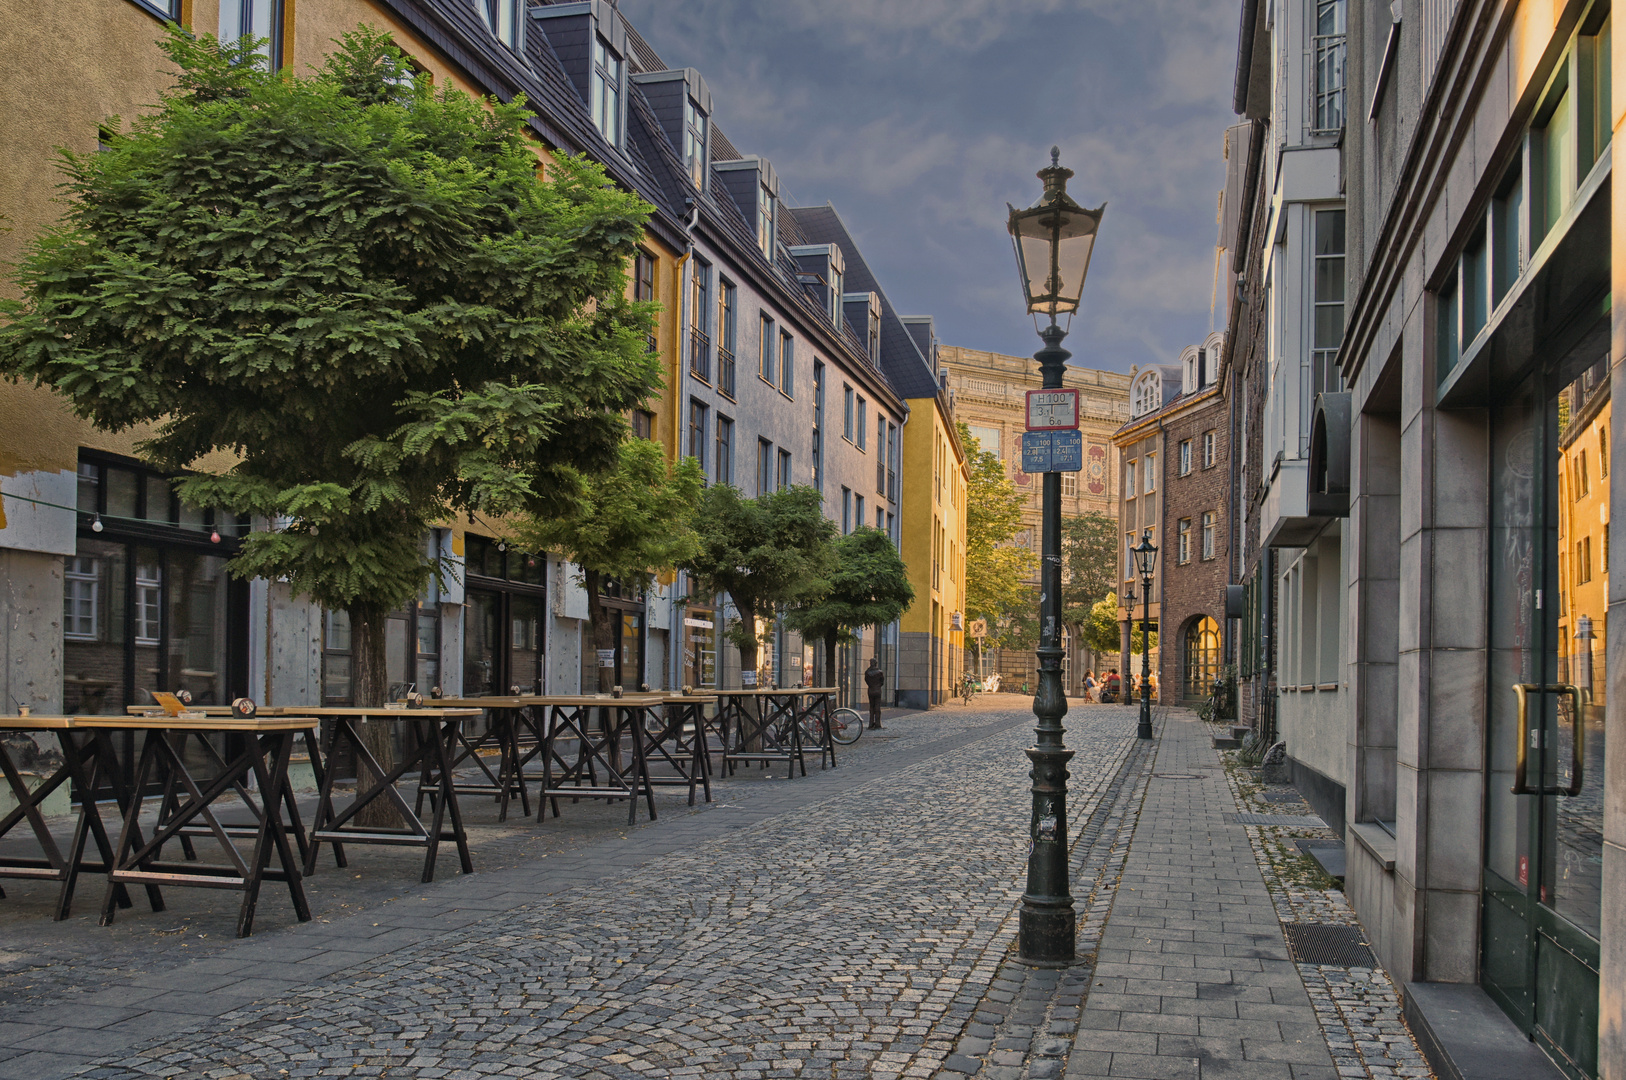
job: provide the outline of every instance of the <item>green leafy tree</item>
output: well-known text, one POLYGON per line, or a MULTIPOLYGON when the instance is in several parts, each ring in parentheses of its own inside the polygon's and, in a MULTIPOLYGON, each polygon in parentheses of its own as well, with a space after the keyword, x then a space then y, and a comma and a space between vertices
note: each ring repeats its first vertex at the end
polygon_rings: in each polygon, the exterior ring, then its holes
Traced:
MULTIPOLYGON (((521 517, 510 530, 515 541, 529 549, 562 552, 578 565, 588 597, 590 628, 596 649, 614 648, 614 624, 600 601, 605 579, 647 585, 651 576, 674 568, 694 556, 699 542, 690 517, 704 485, 704 474, 697 459, 688 456, 673 464, 667 461, 658 442, 632 437, 621 444, 617 467, 607 473, 578 475, 578 492, 570 509, 561 514, 521 517)), ((615 675, 601 667, 599 691, 607 691, 615 675)))
POLYGON ((1063 580, 1061 622, 1078 634, 1089 621, 1097 598, 1115 589, 1118 570, 1118 521, 1105 513, 1091 511, 1077 516, 1063 518, 1061 525, 1061 545, 1063 580))
POLYGON ((833 566, 818 592, 786 614, 786 624, 803 635, 804 640, 824 642, 824 665, 820 685, 833 685, 836 671, 836 647, 843 640, 850 640, 855 629, 865 626, 881 627, 899 618, 913 603, 915 594, 899 552, 885 532, 871 527, 861 527, 833 541, 833 566))
POLYGON ((739 616, 724 633, 739 652, 742 671, 756 671, 760 643, 756 628, 757 619, 773 614, 780 606, 795 605, 825 589, 833 564, 835 526, 823 514, 823 496, 813 487, 794 486, 748 499, 730 485, 714 485, 705 489, 697 505, 694 520, 699 540, 697 551, 682 567, 689 572, 698 591, 709 593, 727 592, 739 616))
POLYGON ((965 568, 966 612, 970 619, 988 619, 990 646, 1006 646, 1016 614, 1026 612, 1036 619, 1037 595, 1030 583, 1038 564, 1033 553, 1013 542, 1020 527, 1023 500, 998 456, 982 447, 962 422, 958 431, 967 453, 969 472, 967 491, 965 568))
MULTIPOLYGON (((1116 595, 1110 592, 1091 607, 1089 618, 1080 628, 1082 638, 1087 647, 1098 654, 1107 654, 1119 652, 1121 648, 1120 624, 1117 617, 1120 601, 1116 595)), ((1143 636, 1138 619, 1132 623, 1130 652, 1137 655, 1143 651, 1143 636)), ((1157 633, 1153 632, 1150 636, 1152 648, 1157 646, 1157 633)))
POLYGON ((463 510, 559 509, 575 495, 574 472, 612 466, 625 425, 620 415, 658 387, 658 364, 644 351, 651 306, 624 302, 625 267, 641 237, 649 206, 608 184, 602 169, 582 159, 556 156, 543 183, 522 107, 431 88, 379 30, 348 33, 323 67, 306 78, 266 71, 253 55, 258 41, 229 45, 173 29, 161 46, 180 72, 155 109, 97 154, 62 153, 70 206, 62 222, 34 243, 17 272, 22 301, 7 304, 0 334, 0 373, 55 388, 76 414, 108 432, 156 424, 139 448, 155 466, 180 470, 217 451, 236 459, 231 469, 184 480, 179 494, 191 504, 253 513, 277 524, 247 537, 232 573, 287 579, 297 592, 352 618, 357 703, 378 706, 386 692, 384 633, 387 614, 421 591, 433 571, 420 552, 425 530, 463 510))

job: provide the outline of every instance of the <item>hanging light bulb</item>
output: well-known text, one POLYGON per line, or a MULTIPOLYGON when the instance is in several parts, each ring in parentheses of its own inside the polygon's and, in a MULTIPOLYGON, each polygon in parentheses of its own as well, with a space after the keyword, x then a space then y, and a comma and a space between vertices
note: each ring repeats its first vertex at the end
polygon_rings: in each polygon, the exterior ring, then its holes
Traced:
POLYGON ((100 533, 104 530, 104 526, 100 518, 99 513, 95 513, 91 526, 92 532, 100 533))
POLYGON ((308 534, 313 537, 319 536, 319 527, 312 523, 308 530, 308 534))
POLYGON ((496 549, 500 552, 506 552, 507 546, 505 541, 499 541, 496 549))
POLYGON ((212 543, 218 544, 221 540, 221 536, 218 529, 214 529, 211 534, 210 539, 212 543))

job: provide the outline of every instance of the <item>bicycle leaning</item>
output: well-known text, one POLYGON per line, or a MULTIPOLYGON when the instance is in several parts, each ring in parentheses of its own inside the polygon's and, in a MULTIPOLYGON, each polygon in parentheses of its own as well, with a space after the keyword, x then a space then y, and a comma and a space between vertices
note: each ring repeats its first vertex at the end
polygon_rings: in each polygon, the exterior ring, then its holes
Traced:
MULTIPOLYGON (((863 733, 864 723, 860 714, 852 708, 840 707, 830 712, 831 736, 834 742, 841 745, 850 745, 858 740, 863 733)), ((805 744, 823 745, 823 716, 811 713, 801 718, 801 736, 805 744)))
POLYGON ((969 673, 965 673, 962 677, 958 696, 962 697, 964 705, 969 706, 972 700, 981 687, 975 678, 969 673))

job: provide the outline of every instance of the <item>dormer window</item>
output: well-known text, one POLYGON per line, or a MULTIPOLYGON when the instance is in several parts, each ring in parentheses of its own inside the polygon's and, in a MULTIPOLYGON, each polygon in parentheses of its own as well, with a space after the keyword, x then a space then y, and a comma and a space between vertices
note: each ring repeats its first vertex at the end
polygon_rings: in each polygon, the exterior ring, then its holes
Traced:
POLYGON ((829 318, 839 327, 842 321, 843 288, 844 284, 842 269, 833 263, 830 268, 828 287, 829 307, 829 318))
POLYGON ((1161 405, 1162 390, 1160 374, 1155 370, 1150 370, 1138 376, 1132 395, 1132 418, 1137 418, 1156 411, 1161 405))
POLYGON ((684 158, 693 184, 698 190, 705 191, 707 132, 708 117, 692 99, 686 97, 684 103, 684 137, 683 142, 684 158))
POLYGON ((761 185, 758 193, 757 206, 757 238, 759 247, 765 256, 772 260, 774 253, 775 232, 774 227, 774 194, 766 185, 761 185))
POLYGON ((614 52, 602 38, 595 36, 593 46, 593 67, 590 86, 589 101, 593 122, 607 141, 617 147, 621 147, 621 121, 624 60, 614 52))
POLYGON ((523 0, 474 0, 475 6, 490 31, 509 48, 517 52, 523 50, 523 37, 524 5, 523 0))

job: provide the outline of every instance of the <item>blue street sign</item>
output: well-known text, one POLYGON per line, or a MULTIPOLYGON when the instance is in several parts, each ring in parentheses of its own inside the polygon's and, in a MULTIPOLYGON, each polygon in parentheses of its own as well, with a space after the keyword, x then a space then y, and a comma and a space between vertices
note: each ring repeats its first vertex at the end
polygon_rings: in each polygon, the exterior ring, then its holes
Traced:
POLYGON ((1081 432, 1077 430, 1024 432, 1022 446, 1022 471, 1030 474, 1052 472, 1078 472, 1083 470, 1083 445, 1081 432))

